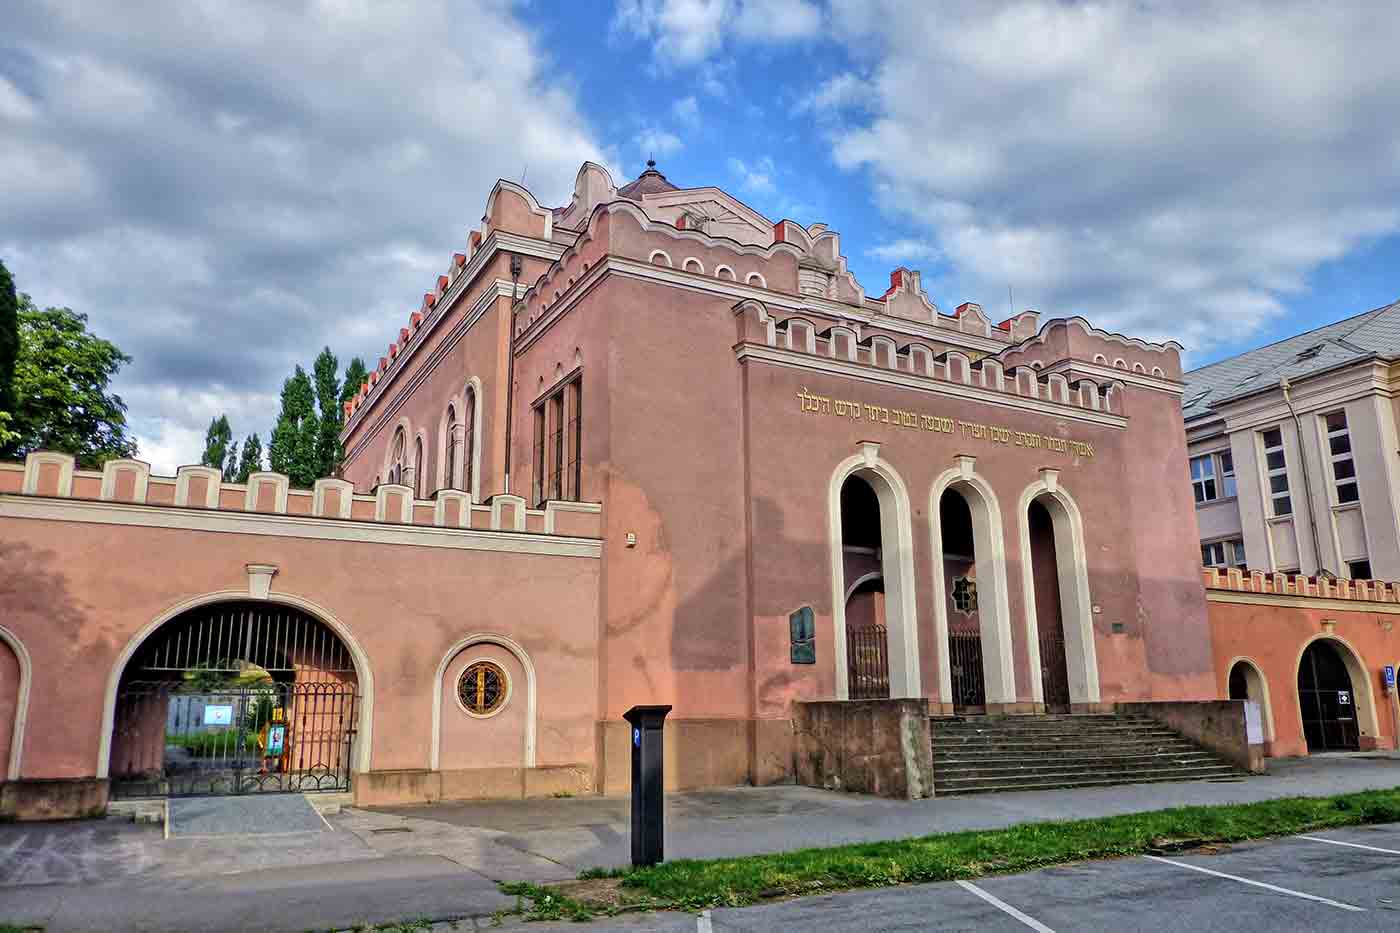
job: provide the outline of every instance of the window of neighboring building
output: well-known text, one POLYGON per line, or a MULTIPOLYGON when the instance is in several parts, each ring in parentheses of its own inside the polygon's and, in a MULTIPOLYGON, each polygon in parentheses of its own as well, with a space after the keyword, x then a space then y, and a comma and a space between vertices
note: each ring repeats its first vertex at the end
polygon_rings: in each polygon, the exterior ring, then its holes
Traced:
POLYGON ((1227 450, 1195 457, 1190 460, 1190 469, 1194 495, 1197 504, 1223 499, 1234 498, 1237 494, 1236 480, 1232 454, 1227 450))
POLYGON ((1275 428, 1261 432, 1261 438, 1264 450, 1266 471, 1273 516, 1286 516, 1292 513, 1290 492, 1283 441, 1280 429, 1275 428))
POLYGON ((1358 487, 1347 421, 1345 412, 1339 411, 1324 416, 1338 504, 1359 501, 1358 487))
POLYGON ((1372 573, 1369 560, 1348 561, 1348 569, 1351 579, 1356 580, 1370 580, 1372 573))
POLYGON ((1195 499, 1197 504, 1218 499, 1215 472, 1214 455, 1205 455, 1190 459, 1190 470, 1195 499))
POLYGON ((575 378, 552 392, 536 404, 534 411, 534 498, 537 506, 550 499, 576 501, 581 498, 581 379, 575 378))
POLYGON ((1201 544, 1202 562, 1203 566, 1220 568, 1235 567, 1244 568, 1247 564, 1243 538, 1237 538, 1220 541, 1205 543, 1201 544))

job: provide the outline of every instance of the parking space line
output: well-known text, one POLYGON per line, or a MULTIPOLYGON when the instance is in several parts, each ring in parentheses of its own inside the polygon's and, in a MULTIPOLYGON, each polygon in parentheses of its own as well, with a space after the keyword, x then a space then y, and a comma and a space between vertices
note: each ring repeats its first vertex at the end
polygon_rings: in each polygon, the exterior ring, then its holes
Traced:
POLYGON ((713 929, 711 911, 707 909, 701 912, 697 917, 697 933, 712 933, 713 929))
POLYGON ((958 880, 956 884, 1018 920, 1038 933, 1054 933, 1053 930, 988 892, 970 882, 958 880))
POLYGON ((1299 835, 1296 838, 1335 845, 1395 855, 1400 855, 1400 850, 1384 848, 1362 844, 1342 841, 1309 835, 1299 835))
POLYGON ((1143 858, 1230 880, 1287 895, 1325 904, 1344 910, 1356 912, 1364 912, 1365 908, 1246 878, 1183 862, 1151 855, 1144 855, 1143 858))

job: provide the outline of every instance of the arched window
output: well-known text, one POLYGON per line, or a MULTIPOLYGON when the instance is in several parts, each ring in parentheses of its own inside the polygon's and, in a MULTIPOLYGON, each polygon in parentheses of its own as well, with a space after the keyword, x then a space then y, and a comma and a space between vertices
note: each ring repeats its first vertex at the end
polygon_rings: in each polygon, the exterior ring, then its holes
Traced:
POLYGON ((426 483, 426 467, 424 455, 424 446, 421 436, 415 441, 414 460, 414 477, 415 495, 420 498, 426 498, 424 490, 426 483))
POLYGON ((396 431, 392 445, 392 450, 388 475, 388 484, 402 484, 406 442, 403 430, 401 428, 396 431))
POLYGON ((476 398, 474 388, 468 387, 465 397, 463 417, 464 421, 463 442, 463 464, 464 468, 463 487, 467 492, 474 492, 474 456, 476 421, 476 398))
POLYGON ((455 407, 449 406, 447 413, 445 433, 445 467, 443 483, 448 488, 455 488, 456 444, 456 427, 457 421, 455 407))

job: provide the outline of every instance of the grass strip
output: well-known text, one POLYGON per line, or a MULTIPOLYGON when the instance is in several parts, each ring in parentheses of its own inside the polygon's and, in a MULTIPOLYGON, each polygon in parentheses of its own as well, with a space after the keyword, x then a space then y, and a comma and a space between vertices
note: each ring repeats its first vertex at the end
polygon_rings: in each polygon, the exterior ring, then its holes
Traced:
MULTIPOLYGON (((1075 821, 1027 823, 996 830, 974 831, 735 858, 673 861, 647 868, 585 871, 581 878, 616 878, 637 908, 697 910, 721 906, 740 906, 771 898, 912 883, 976 878, 988 874, 1016 873, 1071 862, 1137 855, 1174 848, 1251 840, 1333 828, 1400 821, 1400 788, 1317 798, 1291 798, 1247 804, 1188 807, 1075 821)), ((554 900, 548 912, 561 919, 585 919, 590 909, 588 902, 554 900)), ((540 905, 542 897, 560 897, 548 888, 519 886, 513 891, 540 905)))

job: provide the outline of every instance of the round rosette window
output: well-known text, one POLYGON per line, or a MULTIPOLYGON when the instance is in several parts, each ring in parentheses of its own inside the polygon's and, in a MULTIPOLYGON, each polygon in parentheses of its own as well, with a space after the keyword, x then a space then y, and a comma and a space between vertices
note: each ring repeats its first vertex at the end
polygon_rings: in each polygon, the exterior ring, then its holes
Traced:
POLYGON ((466 712, 476 717, 487 717, 499 712, 509 698, 510 684, 508 675, 500 665, 488 660, 477 660, 468 665, 457 682, 457 695, 459 703, 466 712))

